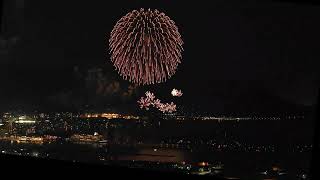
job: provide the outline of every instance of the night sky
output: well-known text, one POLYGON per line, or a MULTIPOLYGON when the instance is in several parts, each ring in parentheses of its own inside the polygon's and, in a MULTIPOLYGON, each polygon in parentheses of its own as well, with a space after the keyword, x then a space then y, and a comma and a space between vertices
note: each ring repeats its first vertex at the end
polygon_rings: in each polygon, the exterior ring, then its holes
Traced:
POLYGON ((11 24, 5 32, 6 37, 18 37, 17 43, 5 53, 1 54, 1 79, 0 100, 1 108, 5 109, 18 104, 34 105, 51 107, 78 108, 88 104, 104 107, 110 104, 134 103, 147 90, 153 90, 155 94, 165 99, 170 96, 171 88, 183 89, 184 95, 178 102, 186 106, 194 105, 213 112, 285 111, 313 105, 316 103, 319 80, 320 56, 318 49, 320 40, 320 27, 318 21, 320 17, 320 7, 280 3, 243 3, 228 1, 216 1, 212 3, 197 1, 193 3, 182 1, 139 1, 135 0, 121 1, 98 1, 94 3, 74 1, 32 1, 24 2, 20 0, 21 10, 20 15, 13 16, 16 23, 11 24), (171 79, 164 83, 142 87, 136 87, 131 91, 127 88, 130 84, 120 78, 113 68, 108 51, 108 42, 109 34, 117 21, 128 12, 142 7, 158 9, 173 19, 178 27, 184 41, 184 49, 182 63, 178 67, 178 71, 171 79), (101 68, 101 73, 95 71, 96 75, 103 79, 103 83, 97 80, 88 80, 88 70, 101 68))

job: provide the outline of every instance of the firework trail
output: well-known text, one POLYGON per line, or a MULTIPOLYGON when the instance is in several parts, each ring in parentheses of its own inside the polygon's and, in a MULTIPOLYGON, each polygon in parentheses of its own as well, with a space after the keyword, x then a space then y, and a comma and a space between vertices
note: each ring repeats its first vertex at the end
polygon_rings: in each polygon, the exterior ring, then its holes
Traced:
POLYGON ((111 60, 119 74, 126 80, 128 80, 133 83, 141 85, 145 85, 164 82, 175 74, 178 65, 181 61, 183 48, 182 49, 183 41, 176 25, 169 17, 157 10, 150 10, 140 9, 139 11, 135 10, 125 15, 117 22, 112 31, 109 41, 111 60))

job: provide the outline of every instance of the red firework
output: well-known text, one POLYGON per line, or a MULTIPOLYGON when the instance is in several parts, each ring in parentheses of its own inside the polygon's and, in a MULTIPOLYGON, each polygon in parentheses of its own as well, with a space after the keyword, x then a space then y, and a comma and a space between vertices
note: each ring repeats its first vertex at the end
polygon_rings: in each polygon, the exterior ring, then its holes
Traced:
POLYGON ((111 60, 121 76, 126 80, 136 84, 142 85, 158 83, 164 82, 175 74, 178 65, 181 61, 183 48, 182 49, 183 42, 174 21, 164 14, 156 10, 149 10, 140 9, 140 11, 134 10, 121 18, 113 28, 109 42, 111 56, 111 60))

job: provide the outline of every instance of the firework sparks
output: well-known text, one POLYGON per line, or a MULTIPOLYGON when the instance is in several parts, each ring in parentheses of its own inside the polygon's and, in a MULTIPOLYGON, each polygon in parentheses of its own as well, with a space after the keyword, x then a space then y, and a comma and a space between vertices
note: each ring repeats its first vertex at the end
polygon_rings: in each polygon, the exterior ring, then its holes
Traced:
POLYGON ((173 89, 171 92, 172 96, 181 97, 183 94, 181 90, 173 89))
POLYGON ((143 109, 143 108, 147 110, 149 110, 149 106, 153 103, 151 103, 150 99, 142 97, 141 97, 139 101, 138 102, 141 109, 143 109))
POLYGON ((162 104, 160 100, 159 99, 155 99, 157 100, 153 101, 153 106, 158 108, 162 106, 162 104))
POLYGON ((169 103, 164 104, 160 104, 158 108, 161 112, 165 113, 166 112, 171 113, 176 111, 176 106, 172 101, 169 105, 169 103))
POLYGON ((147 98, 151 101, 153 101, 155 99, 155 95, 149 91, 148 90, 145 94, 147 98))
POLYGON ((183 42, 177 27, 174 22, 167 16, 157 10, 150 10, 140 9, 140 11, 134 10, 121 18, 116 24, 112 30, 109 42, 111 56, 111 60, 121 76, 126 80, 136 84, 142 85, 158 83, 164 82, 175 74, 178 65, 181 61, 183 48, 182 49, 183 42))
POLYGON ((148 91, 145 93, 146 97, 141 97, 138 103, 141 109, 144 109, 149 110, 149 107, 152 106, 156 108, 160 111, 164 113, 168 112, 169 113, 175 112, 176 110, 176 106, 172 101, 169 105, 169 103, 160 103, 162 102, 158 99, 155 99, 155 95, 152 93, 148 91))

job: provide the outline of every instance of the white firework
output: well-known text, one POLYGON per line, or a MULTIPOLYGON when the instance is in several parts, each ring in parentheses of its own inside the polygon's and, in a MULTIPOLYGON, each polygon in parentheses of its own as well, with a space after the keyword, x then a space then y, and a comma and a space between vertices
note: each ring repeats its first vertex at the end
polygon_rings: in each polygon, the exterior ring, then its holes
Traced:
POLYGON ((172 96, 179 97, 181 97, 183 94, 181 90, 173 89, 171 92, 172 96))

